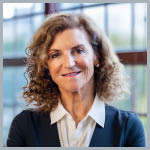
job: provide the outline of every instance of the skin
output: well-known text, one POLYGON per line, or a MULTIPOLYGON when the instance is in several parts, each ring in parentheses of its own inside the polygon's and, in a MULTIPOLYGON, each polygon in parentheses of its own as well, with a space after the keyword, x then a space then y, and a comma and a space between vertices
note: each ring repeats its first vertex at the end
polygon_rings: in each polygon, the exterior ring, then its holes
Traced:
POLYGON ((72 116, 77 126, 80 121, 85 117, 91 107, 93 103, 94 97, 94 64, 96 65, 98 61, 98 60, 89 42, 87 35, 83 30, 76 28, 72 29, 68 29, 64 31, 57 34, 56 35, 54 41, 51 46, 49 52, 50 59, 47 62, 50 73, 53 80, 58 86, 61 94, 61 101, 64 107, 72 116))

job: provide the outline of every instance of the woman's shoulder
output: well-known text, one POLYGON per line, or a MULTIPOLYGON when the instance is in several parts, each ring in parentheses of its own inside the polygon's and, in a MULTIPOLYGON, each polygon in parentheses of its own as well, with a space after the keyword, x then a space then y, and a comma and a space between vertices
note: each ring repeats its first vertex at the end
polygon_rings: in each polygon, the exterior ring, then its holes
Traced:
POLYGON ((137 146, 135 147, 141 146, 145 146, 145 135, 144 128, 142 122, 139 118, 137 114, 135 112, 122 110, 109 105, 106 105, 106 116, 107 124, 110 123, 110 119, 113 123, 114 121, 115 126, 117 126, 117 131, 120 127, 122 129, 125 141, 126 141, 126 146, 130 146, 132 145, 133 147, 137 146))
POLYGON ((34 115, 38 113, 33 109, 26 109, 24 110, 23 110, 15 116, 14 120, 19 119, 24 119, 30 117, 32 115, 34 115))
POLYGON ((14 117, 14 118, 11 124, 7 141, 7 146, 16 147, 21 146, 21 147, 26 145, 26 142, 30 143, 30 145, 34 143, 30 142, 33 140, 32 136, 29 138, 30 135, 33 135, 35 134, 35 130, 38 129, 46 129, 45 124, 49 124, 50 122, 50 118, 48 114, 49 113, 43 113, 36 111, 33 109, 28 109, 24 110, 14 117))
POLYGON ((136 127, 137 128, 143 128, 143 126, 142 122, 139 118, 139 117, 135 112, 122 110, 115 107, 114 106, 106 105, 105 109, 106 111, 106 119, 111 120, 117 122, 122 126, 125 126, 129 128, 127 129, 134 128, 135 125, 136 127))
POLYGON ((138 119, 138 117, 136 113, 131 111, 122 110, 110 105, 106 104, 105 110, 107 115, 112 115, 112 117, 115 116, 113 117, 117 117, 124 120, 126 118, 127 119, 131 118, 134 119, 138 119))
POLYGON ((15 121, 19 122, 17 121, 22 122, 28 122, 29 121, 30 123, 30 120, 37 120, 41 119, 46 118, 48 117, 48 113, 38 112, 37 110, 33 109, 26 109, 22 111, 14 117, 13 121, 15 121))

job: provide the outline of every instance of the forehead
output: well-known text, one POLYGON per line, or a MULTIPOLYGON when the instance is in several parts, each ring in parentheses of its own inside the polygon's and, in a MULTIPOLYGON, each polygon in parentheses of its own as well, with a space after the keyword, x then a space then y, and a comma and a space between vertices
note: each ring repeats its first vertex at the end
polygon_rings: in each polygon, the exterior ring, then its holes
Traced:
POLYGON ((75 28, 71 29, 67 29, 64 31, 56 34, 55 39, 54 37, 54 42, 52 44, 50 48, 70 48, 71 46, 75 46, 79 44, 85 45, 89 44, 89 42, 87 34, 83 29, 75 28))

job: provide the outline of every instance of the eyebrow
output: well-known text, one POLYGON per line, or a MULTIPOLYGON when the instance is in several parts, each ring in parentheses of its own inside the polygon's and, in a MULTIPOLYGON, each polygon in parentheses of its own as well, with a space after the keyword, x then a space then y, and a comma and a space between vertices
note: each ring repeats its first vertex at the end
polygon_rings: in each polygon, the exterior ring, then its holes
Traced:
MULTIPOLYGON (((80 48, 78 47, 84 48, 84 45, 83 44, 79 44, 77 45, 72 47, 71 50, 75 49, 76 48, 80 48)), ((49 50, 49 52, 52 51, 61 51, 61 50, 53 48, 49 50)))
POLYGON ((71 48, 71 49, 80 48, 78 47, 84 48, 84 45, 82 44, 78 44, 80 45, 77 45, 71 48))

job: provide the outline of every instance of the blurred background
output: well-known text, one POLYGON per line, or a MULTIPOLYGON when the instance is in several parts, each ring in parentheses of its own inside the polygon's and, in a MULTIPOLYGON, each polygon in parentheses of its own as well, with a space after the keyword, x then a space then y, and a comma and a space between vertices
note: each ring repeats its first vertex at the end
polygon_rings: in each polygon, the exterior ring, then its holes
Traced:
POLYGON ((3 145, 6 146, 6 142, 8 134, 9 129, 13 118, 21 111, 26 108, 24 101, 22 97, 22 88, 26 83, 24 76, 25 69, 25 65, 24 61, 26 57, 25 50, 32 36, 37 29, 41 24, 45 18, 47 14, 61 11, 70 12, 80 12, 85 14, 92 18, 95 22, 106 34, 110 39, 121 61, 125 66, 127 72, 130 77, 129 81, 131 94, 124 99, 120 101, 116 101, 111 104, 121 109, 126 110, 133 111, 137 113, 143 123, 146 134, 147 126, 147 95, 146 82, 147 78, 146 73, 147 56, 146 49, 146 26, 147 22, 146 9, 146 4, 142 3, 123 3, 119 4, 107 3, 103 4, 95 3, 3 3, 3 145))

